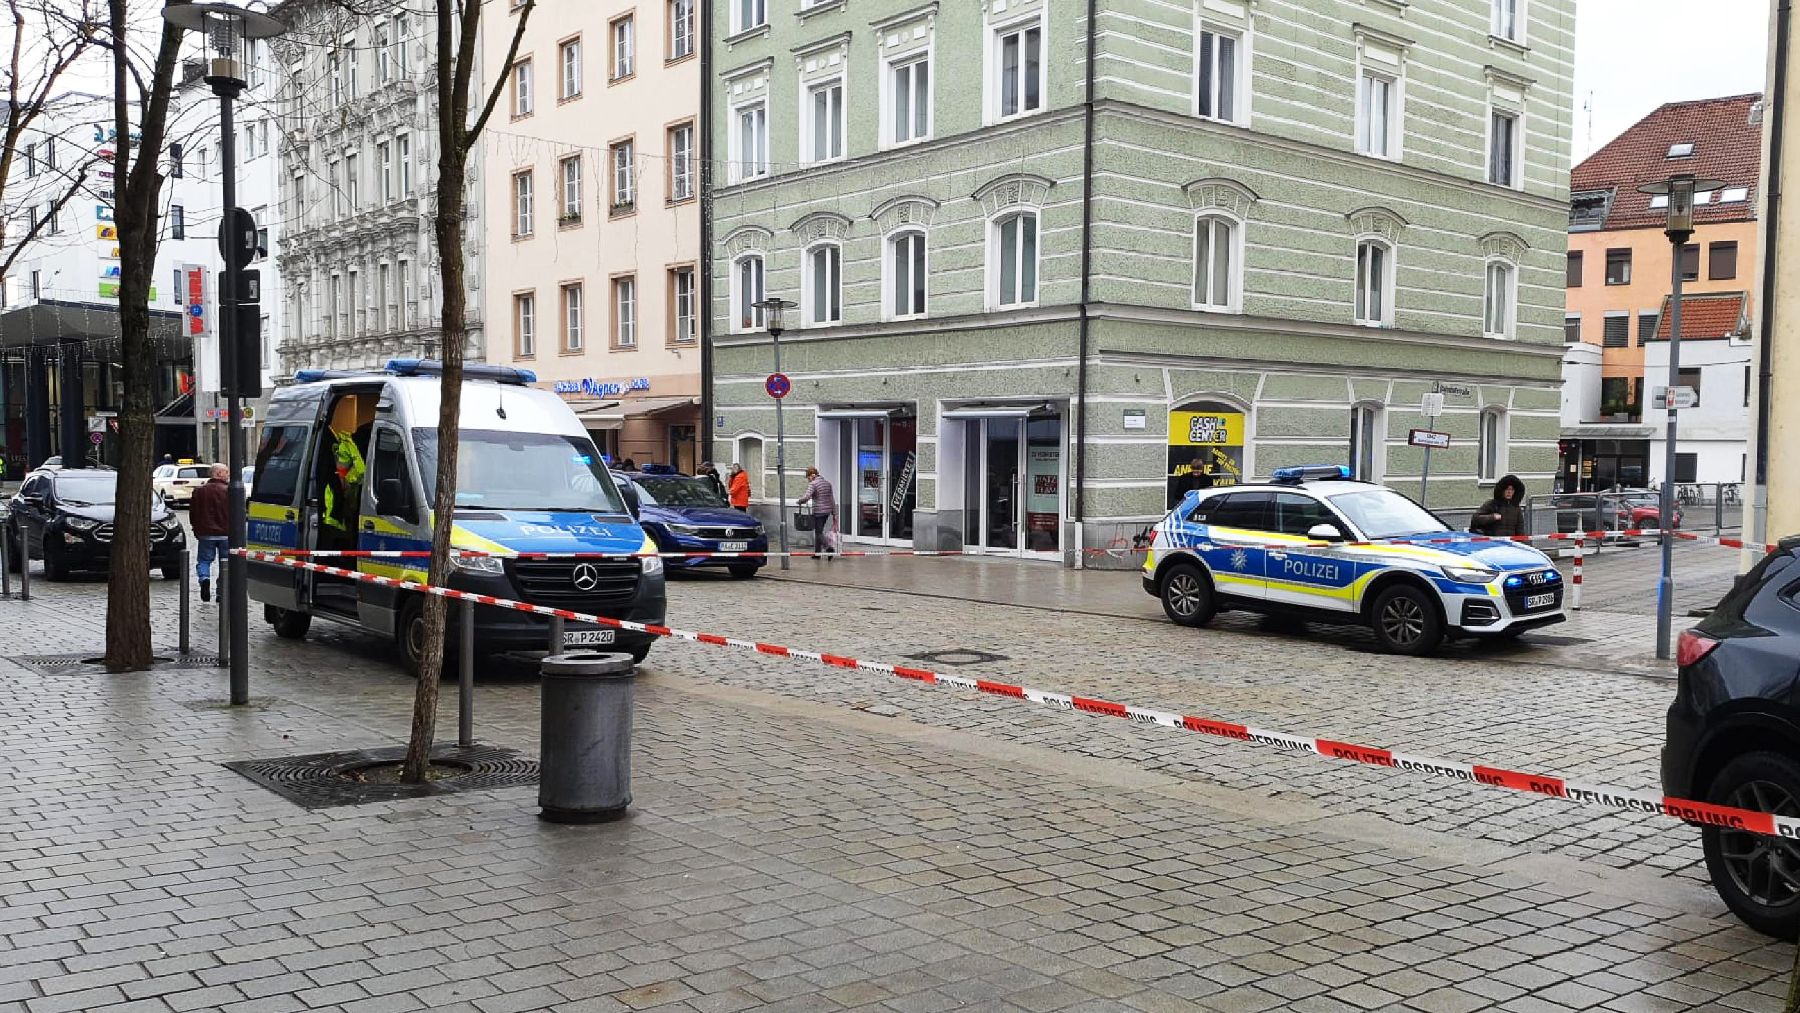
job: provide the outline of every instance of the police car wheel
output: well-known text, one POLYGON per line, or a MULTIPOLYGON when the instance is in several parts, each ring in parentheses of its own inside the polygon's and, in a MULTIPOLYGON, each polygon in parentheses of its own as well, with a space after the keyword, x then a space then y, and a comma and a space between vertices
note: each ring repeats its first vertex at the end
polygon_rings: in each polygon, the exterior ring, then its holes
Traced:
POLYGON ((1390 653, 1413 655, 1428 654, 1440 644, 1443 638, 1443 624, 1433 604, 1422 590, 1403 585, 1390 588, 1382 593, 1375 602, 1371 617, 1375 634, 1383 649, 1390 653))
MULTIPOLYGON (((1703 849, 1710 878, 1725 905, 1752 929, 1790 942, 1800 936, 1800 842, 1709 826, 1702 830, 1703 849)), ((1753 752, 1734 758, 1713 780, 1705 797, 1716 804, 1800 818, 1800 763, 1786 755, 1770 752, 1753 752)))
POLYGON ((1190 564, 1181 564, 1171 569, 1163 577, 1160 598, 1166 614, 1171 621, 1181 625, 1195 627, 1205 625, 1214 617, 1216 609, 1210 583, 1199 568, 1190 564))

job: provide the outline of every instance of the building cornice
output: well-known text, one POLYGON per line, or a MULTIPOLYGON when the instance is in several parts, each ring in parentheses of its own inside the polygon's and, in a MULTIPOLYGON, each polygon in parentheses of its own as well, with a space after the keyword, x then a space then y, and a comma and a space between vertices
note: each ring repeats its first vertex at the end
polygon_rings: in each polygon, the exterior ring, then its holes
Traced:
POLYGON ((1563 344, 1542 344, 1404 330, 1264 317, 1246 314, 1225 314, 1101 302, 1090 309, 1090 318, 1194 327, 1201 326, 1217 330, 1239 332, 1301 331, 1310 336, 1332 338, 1357 342, 1416 346, 1456 352, 1489 352, 1560 361, 1566 348, 1563 344))

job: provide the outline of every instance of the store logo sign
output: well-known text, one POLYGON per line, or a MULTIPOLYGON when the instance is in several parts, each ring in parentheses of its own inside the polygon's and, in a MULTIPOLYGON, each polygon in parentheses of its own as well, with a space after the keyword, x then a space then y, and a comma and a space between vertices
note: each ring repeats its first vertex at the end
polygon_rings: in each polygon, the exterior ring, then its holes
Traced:
POLYGON ((631 379, 618 381, 603 381, 593 378, 557 381, 553 388, 555 392, 567 394, 581 394, 592 397, 603 397, 618 396, 628 392, 649 391, 651 387, 651 380, 645 376, 631 379))

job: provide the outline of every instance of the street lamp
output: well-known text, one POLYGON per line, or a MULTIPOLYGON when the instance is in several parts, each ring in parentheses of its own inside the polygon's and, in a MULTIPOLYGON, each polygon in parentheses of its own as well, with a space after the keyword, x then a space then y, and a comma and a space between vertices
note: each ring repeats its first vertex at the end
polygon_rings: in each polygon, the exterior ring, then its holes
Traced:
MULTIPOLYGON (((246 507, 242 476, 245 454, 242 408, 242 354, 254 354, 253 363, 260 367, 259 319, 252 310, 249 327, 241 330, 237 312, 240 301, 254 305, 260 294, 243 291, 244 244, 255 250, 256 222, 237 206, 234 101, 248 85, 244 75, 252 41, 274 37, 286 32, 286 25, 272 17, 224 3, 189 3, 167 5, 162 16, 172 26, 204 34, 213 53, 204 79, 221 101, 222 216, 219 241, 224 261, 223 281, 219 289, 219 334, 222 380, 227 403, 229 489, 229 546, 236 551, 246 547, 246 507)), ((236 552, 225 562, 226 584, 221 602, 229 632, 230 702, 235 705, 248 704, 247 631, 247 562, 236 552)), ((258 380, 250 396, 261 395, 258 380)))
MULTIPOLYGON (((776 396, 777 456, 779 548, 779 567, 784 570, 790 569, 786 488, 785 481, 785 430, 783 408, 785 397, 785 390, 781 396, 776 396)), ((773 373, 781 375, 780 337, 785 329, 785 311, 798 306, 794 302, 776 297, 764 299, 753 304, 764 316, 765 328, 772 339, 773 353, 773 373)))
POLYGON ((1637 188, 1640 193, 1667 197, 1667 219, 1665 231, 1672 247, 1670 330, 1667 379, 1663 406, 1667 413, 1666 422, 1664 476, 1659 499, 1661 566, 1658 588, 1658 619, 1656 651, 1659 660, 1671 657, 1673 595, 1672 557, 1678 414, 1674 391, 1679 385, 1683 282, 1682 257, 1684 245, 1694 232, 1695 193, 1707 193, 1724 186, 1722 181, 1698 178, 1691 174, 1674 174, 1665 181, 1643 184, 1637 188))

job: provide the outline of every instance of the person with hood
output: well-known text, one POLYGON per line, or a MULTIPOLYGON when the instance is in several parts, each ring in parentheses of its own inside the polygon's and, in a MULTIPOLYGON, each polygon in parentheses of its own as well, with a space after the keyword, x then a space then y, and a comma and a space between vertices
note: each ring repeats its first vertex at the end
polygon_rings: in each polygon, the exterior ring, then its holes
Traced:
POLYGON ((1480 507, 1472 519, 1471 530, 1481 534, 1500 537, 1528 534, 1524 509, 1525 487, 1517 475, 1507 474, 1496 483, 1493 497, 1480 507))

